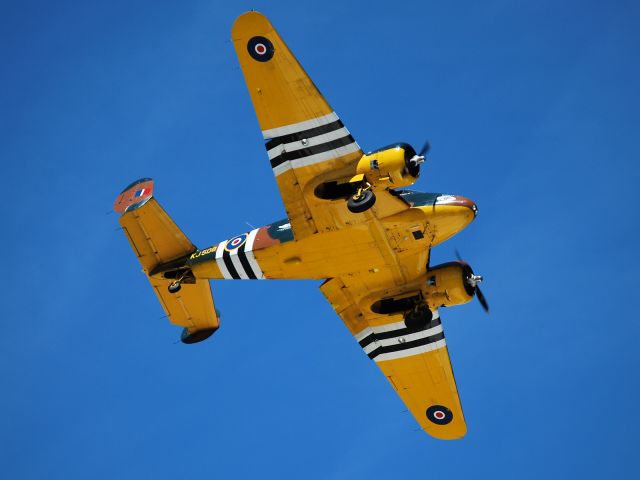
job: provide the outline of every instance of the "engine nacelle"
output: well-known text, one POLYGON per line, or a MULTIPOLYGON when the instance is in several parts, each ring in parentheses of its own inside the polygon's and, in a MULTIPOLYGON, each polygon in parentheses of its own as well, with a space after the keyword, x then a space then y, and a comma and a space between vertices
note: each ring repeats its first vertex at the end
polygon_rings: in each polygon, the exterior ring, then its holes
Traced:
POLYGON ((430 309, 434 310, 442 306, 450 306, 457 305, 469 302, 473 297, 475 293, 475 288, 466 281, 473 273, 471 269, 467 264, 459 262, 449 262, 430 268, 427 273, 426 302, 430 309))
POLYGON ((405 143, 398 143, 364 155, 358 162, 356 173, 359 175, 364 175, 370 184, 387 188, 397 188, 412 185, 416 181, 420 171, 420 165, 415 161, 411 161, 416 155, 416 151, 409 145, 405 143))

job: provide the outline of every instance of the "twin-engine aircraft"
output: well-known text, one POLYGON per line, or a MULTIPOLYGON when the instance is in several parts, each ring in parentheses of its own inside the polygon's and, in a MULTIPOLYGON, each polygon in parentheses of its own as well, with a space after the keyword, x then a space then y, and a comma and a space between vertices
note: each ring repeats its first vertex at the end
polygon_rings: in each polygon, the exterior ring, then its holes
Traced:
POLYGON ((238 17, 232 29, 232 38, 262 132, 270 162, 288 217, 202 249, 195 247, 153 197, 153 180, 144 178, 129 185, 116 199, 114 210, 121 212, 120 223, 171 322, 183 327, 182 341, 189 344, 205 340, 220 327, 210 288, 209 279, 323 279, 320 289, 369 358, 373 359, 426 433, 441 439, 461 438, 467 431, 446 344, 438 308, 467 303, 476 295, 488 310, 478 286, 481 280, 463 260, 430 267, 430 249, 457 234, 474 219, 478 211, 473 201, 461 196, 401 190, 417 181, 427 148, 419 152, 404 142, 365 153, 315 86, 267 18, 253 10, 238 17))

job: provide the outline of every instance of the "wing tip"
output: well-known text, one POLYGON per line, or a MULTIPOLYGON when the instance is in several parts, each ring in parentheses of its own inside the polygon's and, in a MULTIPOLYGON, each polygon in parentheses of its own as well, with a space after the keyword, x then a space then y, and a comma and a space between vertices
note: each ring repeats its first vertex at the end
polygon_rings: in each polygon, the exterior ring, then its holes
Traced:
POLYGON ((467 431, 466 424, 464 423, 456 425, 454 428, 435 428, 431 424, 427 427, 423 427, 424 431, 429 435, 437 439, 442 440, 457 440, 461 439, 466 436, 467 431))
POLYGON ((249 31, 254 32, 265 33, 272 28, 273 28, 268 18, 263 14, 255 10, 251 10, 244 13, 237 17, 232 27, 232 36, 234 39, 249 31))

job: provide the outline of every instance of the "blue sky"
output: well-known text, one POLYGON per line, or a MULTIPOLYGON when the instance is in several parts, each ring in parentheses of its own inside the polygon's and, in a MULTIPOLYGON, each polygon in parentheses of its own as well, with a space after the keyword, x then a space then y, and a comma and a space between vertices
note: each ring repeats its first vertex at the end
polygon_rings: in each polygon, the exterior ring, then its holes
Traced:
POLYGON ((55 2, 2 2, 0 21, 0 158, 2 162, 3 332, 0 338, 0 475, 4 478, 458 478, 636 478, 640 355, 637 290, 639 217, 636 209, 640 120, 638 2, 568 2, 337 2, 55 2), (444 326, 469 429, 463 441, 441 442, 423 434, 373 363, 364 354, 317 289, 319 281, 214 282, 213 295, 222 314, 222 328, 211 340, 191 347, 177 343, 180 331, 167 321, 110 209, 122 187, 144 175, 156 179, 156 197, 197 246, 204 246, 285 216, 229 34, 234 18, 252 7, 267 14, 364 150, 402 139, 418 146, 428 137, 433 148, 416 190, 463 194, 477 201, 480 216, 466 231, 432 251, 435 263, 452 259, 457 247, 485 277, 484 291, 493 309, 488 318, 475 303, 443 311, 444 326))

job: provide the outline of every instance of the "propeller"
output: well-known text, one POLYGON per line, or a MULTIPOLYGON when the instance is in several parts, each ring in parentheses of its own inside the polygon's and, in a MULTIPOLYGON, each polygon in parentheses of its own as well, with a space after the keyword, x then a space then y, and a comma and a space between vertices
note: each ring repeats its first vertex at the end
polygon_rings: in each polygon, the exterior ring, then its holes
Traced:
POLYGON ((467 262, 463 260, 459 253, 457 249, 455 249, 455 253, 456 257, 460 263, 464 264, 468 269, 465 273, 465 281, 473 290, 478 300, 485 312, 489 313, 489 306, 487 301, 479 286, 479 284, 483 281, 483 277, 479 275, 475 275, 473 271, 467 262))
POLYGON ((416 166, 420 164, 425 162, 425 158, 431 147, 429 141, 426 141, 425 143, 419 152, 414 155, 409 161, 412 164, 416 166))
POLYGON ((430 142, 427 140, 424 144, 422 148, 417 155, 420 156, 424 157, 430 151, 431 145, 430 147, 430 142))
POLYGON ((485 297, 479 287, 476 286, 476 296, 481 305, 485 311, 485 312, 489 313, 489 307, 485 297))

